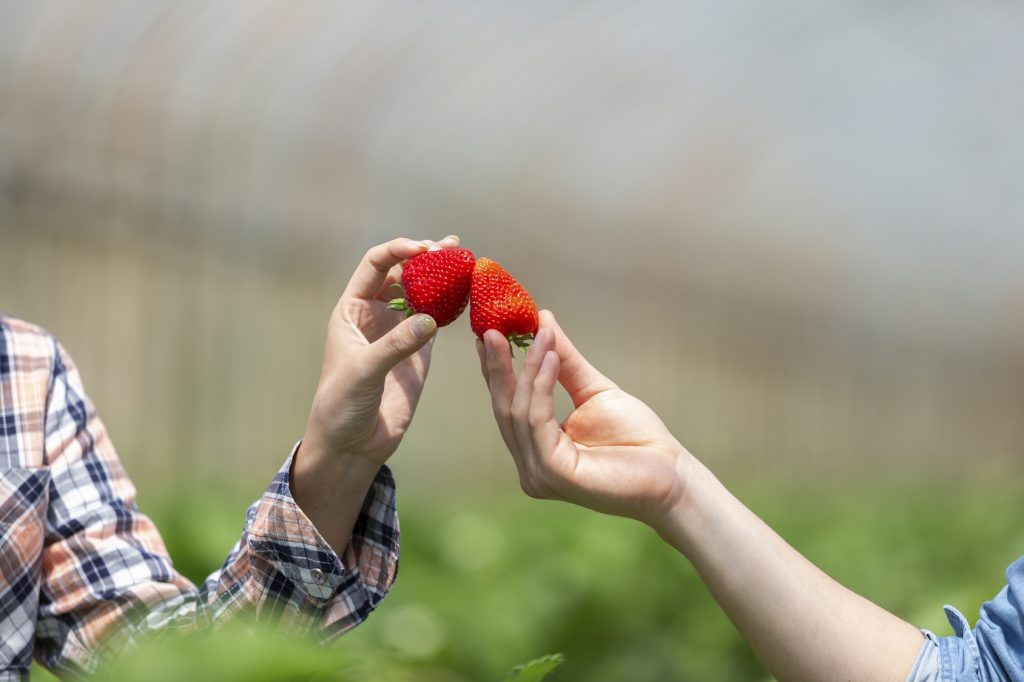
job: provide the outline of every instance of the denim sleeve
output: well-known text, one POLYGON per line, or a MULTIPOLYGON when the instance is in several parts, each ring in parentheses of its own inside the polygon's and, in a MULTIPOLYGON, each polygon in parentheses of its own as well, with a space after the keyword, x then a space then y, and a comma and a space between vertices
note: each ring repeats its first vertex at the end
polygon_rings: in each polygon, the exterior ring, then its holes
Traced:
POLYGON ((950 605, 945 607, 947 617, 954 630, 954 636, 938 638, 925 630, 926 641, 907 682, 1024 682, 1024 603, 1024 556, 1009 566, 1006 572, 1007 584, 996 597, 982 605, 979 620, 973 630, 963 615, 950 605))
POLYGON ((938 638, 928 630, 921 630, 926 639, 920 651, 917 659, 908 677, 906 682, 941 682, 938 638))

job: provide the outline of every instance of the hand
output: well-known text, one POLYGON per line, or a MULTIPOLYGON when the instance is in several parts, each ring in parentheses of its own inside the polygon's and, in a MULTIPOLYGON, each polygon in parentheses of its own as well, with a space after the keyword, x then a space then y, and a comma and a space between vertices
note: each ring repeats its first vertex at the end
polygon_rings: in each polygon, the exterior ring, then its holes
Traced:
POLYGON ((507 343, 499 332, 488 331, 477 345, 498 425, 518 468, 522 488, 533 497, 560 499, 608 513, 636 518, 647 523, 691 561, 719 604, 778 680, 818 680, 825 679, 890 680, 905 679, 924 641, 919 630, 836 583, 793 549, 724 488, 715 477, 677 442, 654 412, 598 372, 572 345, 549 311, 541 311, 539 329, 518 380, 512 369, 507 343), (553 389, 559 381, 569 394, 575 407, 560 427, 554 416, 553 389))
POLYGON ((482 371, 492 397, 492 406, 501 434, 515 461, 523 490, 532 497, 564 500, 606 513, 630 517, 655 525, 678 503, 683 493, 684 469, 692 458, 650 408, 621 389, 595 369, 571 343, 549 310, 540 312, 540 325, 518 380, 514 374, 505 338, 491 329, 477 343, 482 371), (575 407, 561 425, 555 419, 553 390, 557 380, 566 389, 575 407))
POLYGON ((397 239, 370 249, 360 263, 334 310, 329 323, 322 371, 301 449, 304 458, 352 456, 375 470, 393 454, 410 424, 426 378, 436 324, 430 316, 419 314, 403 320, 402 315, 387 308, 387 301, 395 295, 392 285, 401 280, 401 262, 431 248, 447 248, 459 245, 459 237, 451 236, 438 242, 397 239))

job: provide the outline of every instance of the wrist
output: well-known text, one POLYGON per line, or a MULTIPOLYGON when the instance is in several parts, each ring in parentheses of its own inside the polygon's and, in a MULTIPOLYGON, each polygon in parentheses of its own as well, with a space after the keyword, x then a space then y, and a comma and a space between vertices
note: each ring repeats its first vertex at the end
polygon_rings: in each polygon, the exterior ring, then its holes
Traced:
POLYGON ((351 538, 352 530, 376 477, 381 465, 359 456, 328 452, 319 448, 314 440, 307 441, 304 437, 294 454, 289 473, 289 484, 292 498, 321 535, 324 540, 340 557, 344 554, 351 538))
POLYGON ((335 450, 325 446, 314 435, 306 433, 296 451, 292 465, 292 482, 293 492, 296 487, 307 490, 336 489, 341 488, 349 492, 369 489, 382 464, 361 454, 335 450))
POLYGON ((710 470, 696 458, 687 452, 677 460, 676 470, 678 479, 678 493, 674 502, 657 520, 652 526, 659 536, 677 549, 686 554, 694 539, 707 532, 715 516, 712 510, 715 496, 719 490, 723 490, 722 485, 710 470))
POLYGON ((349 543, 352 530, 381 465, 359 455, 325 451, 313 440, 307 442, 304 438, 296 450, 289 474, 289 481, 292 497, 327 542, 340 557, 349 543))

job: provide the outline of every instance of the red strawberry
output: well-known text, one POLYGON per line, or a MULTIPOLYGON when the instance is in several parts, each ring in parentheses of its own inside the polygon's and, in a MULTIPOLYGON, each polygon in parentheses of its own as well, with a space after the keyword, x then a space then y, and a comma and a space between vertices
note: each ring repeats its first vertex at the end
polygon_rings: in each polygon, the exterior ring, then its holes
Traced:
POLYGON ((496 329, 509 340, 511 352, 513 344, 525 350, 529 346, 538 327, 538 315, 536 306, 530 295, 503 267, 493 260, 481 257, 477 260, 473 269, 470 298, 470 316, 472 329, 479 338, 489 329, 496 329))
POLYGON ((388 307, 393 310, 408 311, 409 315, 416 313, 425 313, 434 318, 438 327, 446 326, 455 320, 465 308, 468 301, 475 258, 470 250, 462 248, 449 248, 420 253, 407 261, 403 269, 401 281, 405 296, 391 300, 388 307))

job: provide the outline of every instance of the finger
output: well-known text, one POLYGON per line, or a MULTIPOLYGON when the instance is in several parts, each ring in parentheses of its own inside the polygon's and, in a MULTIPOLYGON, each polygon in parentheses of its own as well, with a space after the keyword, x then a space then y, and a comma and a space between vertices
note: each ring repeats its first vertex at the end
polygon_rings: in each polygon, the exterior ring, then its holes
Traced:
POLYGON ((512 425, 510 412, 512 400, 515 392, 516 378, 512 367, 507 341, 501 333, 494 330, 488 330, 484 335, 482 341, 485 349, 487 373, 489 377, 489 391, 491 395, 493 413, 503 439, 516 462, 517 466, 522 474, 522 458, 512 425))
POLYGON ((400 361, 384 378, 384 393, 402 401, 402 405, 389 403, 389 407, 380 413, 387 424, 404 423, 408 415, 414 414, 428 373, 433 343, 435 336, 405 361, 400 361))
POLYGON ((551 349, 544 353, 542 361, 533 383, 533 389, 528 418, 530 426, 534 452, 546 469, 550 469, 552 457, 560 438, 561 429, 555 415, 554 389, 560 369, 560 363, 557 353, 551 349))
POLYGON ((543 309, 540 313, 540 327, 550 329, 554 336, 555 350, 559 357, 561 369, 559 380, 577 408, 599 392, 616 388, 615 384, 591 365, 575 347, 560 326, 551 311, 543 309))
POLYGON ((490 387, 490 379, 487 366, 486 350, 483 341, 478 338, 475 341, 475 345, 478 356, 479 357, 481 373, 488 387, 490 387))
POLYGON ((460 240, 458 236, 454 235, 449 235, 438 241, 428 240, 423 240, 428 247, 428 250, 433 251, 458 246, 460 240))
POLYGON ((366 369, 369 374, 382 380, 399 363, 413 355, 429 342, 437 330, 436 322, 429 315, 418 314, 404 320, 367 348, 365 353, 366 369))
MULTIPOLYGON (((434 342, 437 337, 436 332, 426 343, 409 357, 407 364, 419 379, 421 383, 425 380, 429 369, 434 342)), ((396 367, 400 367, 404 364, 400 362, 396 367)))
MULTIPOLYGON (((521 447, 525 444, 532 443, 532 432, 529 417, 533 395, 534 382, 546 353, 551 350, 552 342, 552 336, 549 329, 541 328, 537 332, 529 350, 522 370, 518 379, 510 411, 512 424, 521 447)), ((524 448, 525 464, 535 470, 539 465, 536 454, 532 448, 524 448)))
POLYGON ((345 291, 345 295, 366 300, 373 299, 381 289, 393 267, 405 260, 430 248, 425 242, 412 240, 405 238, 399 238, 369 249, 353 274, 345 291))

